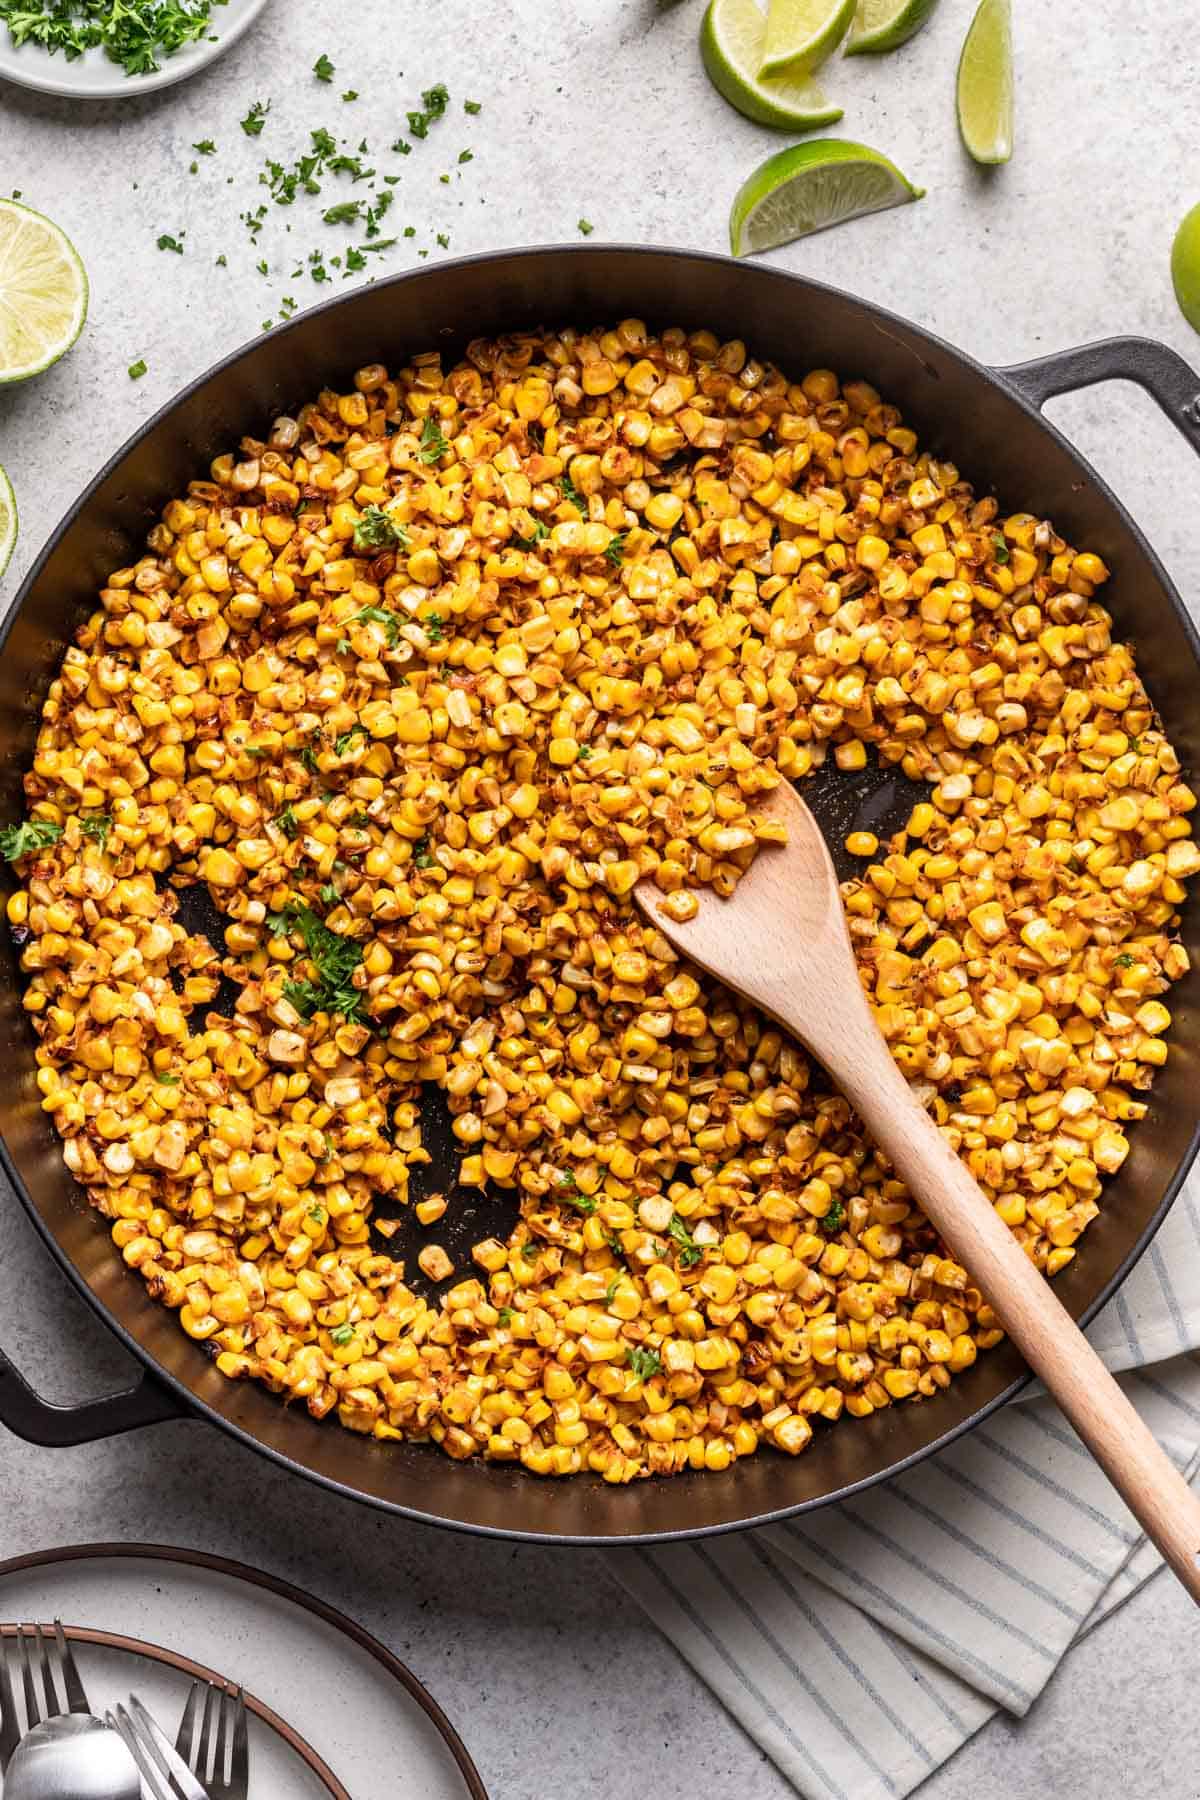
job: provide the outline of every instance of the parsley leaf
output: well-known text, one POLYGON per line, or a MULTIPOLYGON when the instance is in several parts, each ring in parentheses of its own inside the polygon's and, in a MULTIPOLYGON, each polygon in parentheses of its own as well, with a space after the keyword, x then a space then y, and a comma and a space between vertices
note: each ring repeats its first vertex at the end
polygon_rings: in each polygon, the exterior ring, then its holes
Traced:
POLYGON ((398 546, 406 549, 408 543, 407 534, 393 522, 389 514, 375 504, 368 504, 354 528, 353 539, 354 549, 360 553, 384 550, 398 546))
POLYGON ((691 1268, 703 1259, 703 1249, 696 1243, 687 1222, 676 1212, 668 1225, 667 1233, 678 1248, 678 1258, 681 1268, 691 1268))
POLYGON ((482 110, 482 104, 476 101, 468 99, 464 103, 464 111, 471 115, 478 115, 482 110))
POLYGON ((627 532, 621 532, 614 535, 610 540, 603 553, 606 559, 615 569, 622 566, 627 538, 627 532))
POLYGON ((356 723, 344 733, 339 735, 334 742, 335 753, 339 756, 344 755, 351 747, 356 737, 360 735, 364 737, 368 736, 365 726, 360 723, 356 723))
POLYGON ((577 222, 577 227, 581 235, 590 236, 594 231, 595 227, 589 220, 581 217, 577 222))
POLYGON ((96 814, 80 818, 80 825, 83 832, 98 842, 103 847, 112 828, 113 821, 110 815, 96 814))
POLYGON ((206 139, 193 143, 192 148, 198 153, 204 155, 212 155, 216 153, 216 146, 214 141, 210 139, 206 139))
POLYGON ((1007 565, 1010 560, 1010 553, 1008 545, 1003 537, 997 536, 992 539, 993 545, 994 560, 997 565, 1007 565))
MULTIPOLYGON (((564 472, 559 478, 559 486, 563 499, 576 507, 585 517, 588 511, 586 502, 575 487, 568 474, 564 472)), ((605 554, 608 554, 607 548, 605 554)))
POLYGON ((347 1322, 331 1332, 332 1341, 339 1347, 346 1347, 353 1341, 356 1335, 355 1327, 347 1322))
POLYGON ((270 102, 255 101, 251 106, 247 115, 240 122, 241 128, 247 135, 258 136, 262 133, 266 118, 270 110, 270 102))
POLYGON ((387 645, 390 649, 397 644, 400 621, 394 613, 373 605, 366 605, 351 617, 350 623, 361 621, 379 623, 385 627, 387 645))
POLYGON ((1126 952, 1119 955, 1114 959, 1113 968, 1123 969, 1135 966, 1138 959, 1130 953, 1126 952))
POLYGON ((276 818, 276 822, 289 840, 294 840, 299 833, 300 825, 296 817, 293 806, 289 804, 276 818))
POLYGON ((128 366, 128 374, 130 378, 135 380, 139 379, 147 373, 148 366, 144 359, 139 359, 128 366))
POLYGON ((0 855, 10 862, 33 852, 49 847, 62 836, 63 827, 46 820, 38 819, 7 827, 0 831, 0 855))
POLYGON ((312 70, 317 80, 327 83, 331 81, 336 67, 326 54, 322 53, 314 64, 312 70))
POLYGON ((178 1086, 181 1082, 181 1076, 168 1072, 156 1072, 155 1079, 158 1084, 168 1086, 178 1086))
POLYGON ((657 1352, 652 1349, 632 1345, 627 1352, 628 1361, 638 1381, 645 1382, 661 1371, 661 1360, 657 1352))
POLYGON ((421 430, 419 454, 421 461, 427 464, 433 464, 449 451, 450 445, 442 432, 437 418, 430 413, 425 419, 421 430))
POLYGON ((501 1327, 507 1327, 510 1323, 514 1316, 514 1309, 510 1306, 504 1306, 499 1309, 498 1316, 498 1321, 501 1327))
POLYGON ((433 613, 421 622, 430 644, 437 644, 443 642, 445 621, 440 614, 433 613))
POLYGON ((362 959, 362 948, 357 942, 329 929, 308 906, 294 910, 294 928, 299 931, 316 972, 316 980, 284 983, 284 995, 306 1020, 318 1012, 339 1014, 348 1021, 366 1023, 363 1013, 365 994, 353 985, 352 975, 362 959))
POLYGON ((184 251, 181 240, 187 233, 181 232, 178 239, 170 234, 161 234, 156 241, 157 248, 161 251, 170 251, 182 255, 184 251))
POLYGON ((831 1237, 838 1234, 843 1228, 846 1216, 846 1210, 844 1204, 839 1200, 835 1199, 826 1213, 818 1222, 820 1230, 827 1236, 831 1237))

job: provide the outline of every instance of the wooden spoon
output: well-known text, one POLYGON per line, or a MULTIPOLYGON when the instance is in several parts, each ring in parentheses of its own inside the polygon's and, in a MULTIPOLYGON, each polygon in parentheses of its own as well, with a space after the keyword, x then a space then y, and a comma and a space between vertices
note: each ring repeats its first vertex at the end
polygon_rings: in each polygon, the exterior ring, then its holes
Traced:
POLYGON ((928 1114, 897 1067, 875 1021, 858 974, 833 866, 820 829, 795 789, 784 780, 758 810, 787 822, 788 843, 762 846, 730 900, 698 889, 698 913, 685 923, 671 918, 652 879, 642 879, 633 890, 643 910, 675 948, 778 1021, 824 1065, 953 1254, 971 1274, 1014 1341, 1193 1598, 1200 1603, 1200 1499, 1192 1491, 928 1114))

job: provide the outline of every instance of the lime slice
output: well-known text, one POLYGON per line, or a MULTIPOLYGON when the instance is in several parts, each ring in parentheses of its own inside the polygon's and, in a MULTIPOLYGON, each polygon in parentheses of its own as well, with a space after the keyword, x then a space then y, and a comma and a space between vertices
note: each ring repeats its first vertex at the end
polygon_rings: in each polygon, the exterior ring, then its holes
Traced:
POLYGON ((814 82, 804 76, 763 83, 757 78, 766 30, 766 17, 753 0, 712 0, 704 15, 700 36, 701 55, 707 72, 715 87, 732 106, 757 123, 800 132, 831 124, 842 118, 842 109, 829 103, 814 82))
POLYGON ((5 470, 0 465, 0 577, 4 575, 17 539, 18 523, 16 502, 11 483, 5 470))
POLYGON ((1180 308, 1188 322, 1196 331, 1200 333, 1200 203, 1190 210, 1181 223, 1174 240, 1171 256, 1171 270, 1175 293, 1180 308))
POLYGON ((928 21, 939 0, 859 0, 853 25, 845 50, 845 55, 864 54, 883 54, 897 49, 917 33, 928 21))
POLYGON ((974 160, 983 164, 1007 163, 1013 150, 1013 116, 1014 112, 1010 0, 981 0, 965 39, 957 73, 957 114, 962 141, 974 160))
POLYGON ((763 55, 758 74, 760 79, 773 79, 785 74, 795 77, 810 74, 831 55, 848 30, 854 13, 856 0, 769 0, 763 55))
POLYGON ((62 230, 42 215, 12 200, 0 200, 0 383, 18 382, 51 366, 77 340, 87 314, 88 284, 81 260, 62 230))
POLYGON ((736 257, 772 248, 846 221, 918 199, 925 191, 912 185, 890 160, 862 145, 839 139, 823 139, 785 149, 765 161, 745 182, 734 199, 730 220, 731 247, 736 257))

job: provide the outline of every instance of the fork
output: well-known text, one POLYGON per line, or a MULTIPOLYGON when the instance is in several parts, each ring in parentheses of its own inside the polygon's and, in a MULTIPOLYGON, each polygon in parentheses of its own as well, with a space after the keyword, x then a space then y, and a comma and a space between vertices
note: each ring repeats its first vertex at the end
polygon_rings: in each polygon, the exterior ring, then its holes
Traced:
POLYGON ((206 1786, 210 1800, 247 1800, 249 1776, 249 1754, 244 1689, 228 1684, 195 1682, 190 1692, 176 1740, 176 1750, 206 1786), (201 1696, 204 1702, 201 1716, 201 1696))
POLYGON ((55 1718, 65 1713, 90 1714, 91 1709, 60 1620, 54 1620, 53 1632, 45 1625, 19 1627, 14 1638, 0 1637, 0 1771, 6 1770, 21 1737, 45 1719, 55 1718), (14 1674, 15 1664, 24 1701, 25 1721, 24 1732, 19 1724, 14 1674), (39 1650, 36 1667, 30 1647, 30 1636, 39 1650), (44 1700, 39 1700, 36 1675, 40 1672, 44 1700), (66 1704, 59 1701, 60 1686, 66 1704))

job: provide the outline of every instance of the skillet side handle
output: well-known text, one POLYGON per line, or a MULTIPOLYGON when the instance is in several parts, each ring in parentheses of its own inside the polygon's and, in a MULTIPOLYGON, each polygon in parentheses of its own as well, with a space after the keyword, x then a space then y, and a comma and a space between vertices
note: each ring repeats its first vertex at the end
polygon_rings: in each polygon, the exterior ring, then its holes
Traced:
POLYGON ((134 1386, 119 1393, 76 1406, 51 1404, 38 1396, 0 1350, 0 1423, 27 1442, 53 1448, 64 1448, 89 1443, 163 1421, 188 1416, 188 1410, 173 1393, 146 1371, 134 1386))
POLYGON ((1051 397, 1113 379, 1132 381, 1147 391, 1189 444, 1200 454, 1200 378, 1184 358, 1168 347, 1152 339, 1130 336, 1106 339, 994 371, 1040 410, 1051 397))

